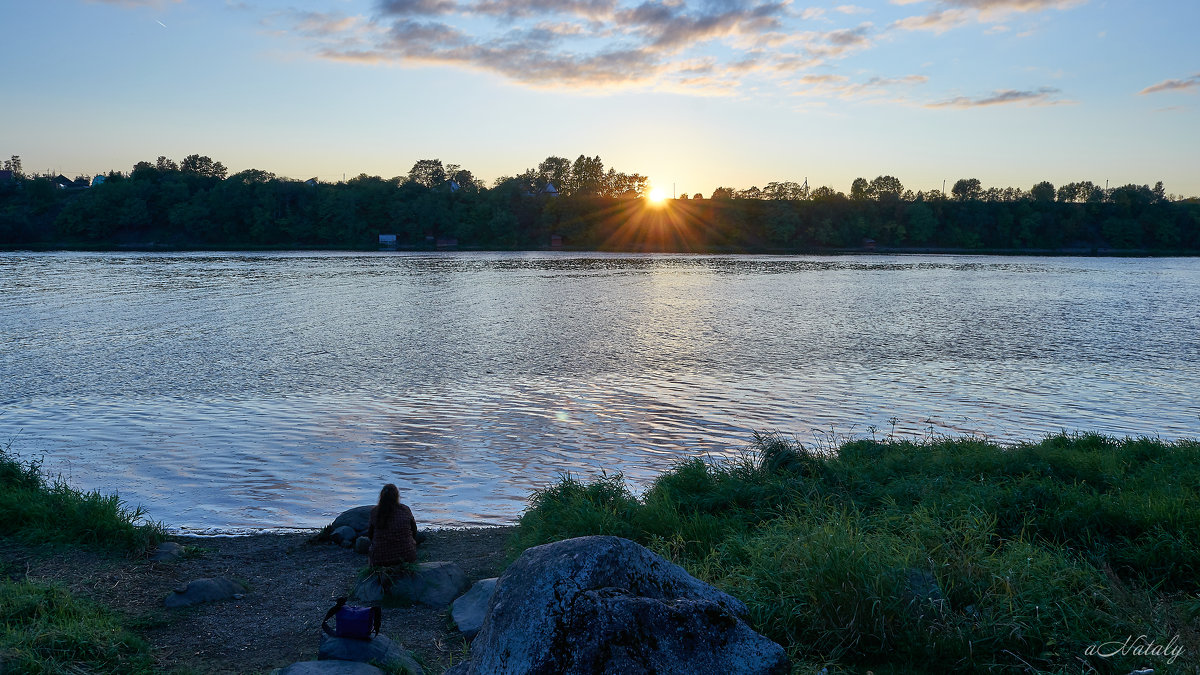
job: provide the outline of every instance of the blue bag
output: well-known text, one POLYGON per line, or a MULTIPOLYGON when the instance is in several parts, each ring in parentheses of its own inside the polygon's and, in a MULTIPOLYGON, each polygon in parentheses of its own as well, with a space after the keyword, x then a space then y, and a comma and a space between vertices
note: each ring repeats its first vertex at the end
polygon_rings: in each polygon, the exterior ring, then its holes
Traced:
POLYGON ((322 624, 322 628, 325 633, 333 637, 369 640, 379 633, 381 621, 381 611, 379 607, 362 607, 346 605, 346 597, 339 597, 335 606, 328 611, 322 624), (331 618, 335 621, 334 627, 330 629, 329 622, 331 618))

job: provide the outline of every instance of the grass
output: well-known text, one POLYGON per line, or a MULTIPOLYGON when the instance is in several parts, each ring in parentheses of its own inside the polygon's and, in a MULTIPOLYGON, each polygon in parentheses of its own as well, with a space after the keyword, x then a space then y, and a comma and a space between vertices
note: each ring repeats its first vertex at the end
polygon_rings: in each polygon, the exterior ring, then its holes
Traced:
POLYGON ((835 670, 1121 672, 1149 666, 1172 670, 1200 656, 1200 444, 1086 435, 1056 435, 1037 442, 1004 448, 978 439, 852 440, 817 451, 777 435, 758 435, 743 458, 722 464, 687 459, 660 476, 638 500, 618 474, 584 483, 569 475, 534 495, 513 537, 513 555, 533 545, 584 534, 613 534, 637 540, 747 603, 754 627, 787 647, 795 663, 835 670), (1088 646, 1140 635, 1165 643, 1177 637, 1184 654, 1171 664, 1166 657, 1087 654, 1088 646))
POLYGON ((148 644, 135 634, 122 627, 121 620, 111 612, 91 603, 76 598, 60 587, 1 579, 0 584, 0 672, 36 674, 78 673, 149 674, 155 672, 148 644))
MULTIPOLYGON (((123 627, 121 618, 96 604, 75 597, 59 586, 32 583, 3 576, 0 580, 0 672, 37 674, 78 673, 127 673, 135 675, 154 672, 149 646, 138 635, 123 627)), ((140 509, 129 509, 116 497, 75 490, 60 479, 48 479, 41 471, 38 463, 17 459, 7 445, 0 449, 0 535, 28 542, 81 546, 131 556, 142 554, 164 538, 162 525, 142 522, 144 514, 140 509)))
POLYGON ((59 478, 50 478, 44 475, 38 462, 21 460, 12 453, 9 444, 0 449, 0 520, 3 524, 2 535, 29 542, 80 545, 111 552, 135 555, 144 553, 164 539, 165 533, 161 524, 143 522, 145 514, 141 507, 130 508, 115 495, 104 495, 96 491, 87 492, 75 489, 59 478))

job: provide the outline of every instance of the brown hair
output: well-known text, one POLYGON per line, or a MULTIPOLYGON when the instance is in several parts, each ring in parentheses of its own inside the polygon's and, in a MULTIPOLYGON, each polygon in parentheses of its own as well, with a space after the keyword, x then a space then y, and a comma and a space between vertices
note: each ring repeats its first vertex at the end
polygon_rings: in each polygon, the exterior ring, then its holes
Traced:
POLYGON ((381 490, 376 511, 376 523, 380 526, 387 526, 392 522, 393 518, 399 509, 399 492, 396 485, 388 483, 381 490))

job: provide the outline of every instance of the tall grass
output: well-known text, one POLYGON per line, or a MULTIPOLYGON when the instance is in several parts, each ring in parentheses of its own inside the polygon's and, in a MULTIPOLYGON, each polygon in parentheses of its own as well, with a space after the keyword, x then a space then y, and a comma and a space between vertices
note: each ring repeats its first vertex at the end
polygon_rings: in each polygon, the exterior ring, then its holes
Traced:
POLYGON ((165 538, 161 524, 143 522, 145 514, 140 507, 130 508, 115 495, 103 495, 96 491, 87 492, 75 489, 59 478, 49 478, 42 473, 39 463, 20 459, 11 452, 10 445, 0 449, 0 535, 28 541, 74 544, 133 555, 143 552, 165 538))
POLYGON ((570 476, 535 494, 513 538, 514 553, 540 543, 583 534, 616 534, 640 541, 746 602, 756 628, 786 646, 798 662, 856 667, 970 671, 1021 670, 1124 672, 1151 664, 1170 670, 1200 657, 1200 442, 1113 438, 1092 434, 1056 436, 1006 449, 977 439, 931 439, 925 442, 860 440, 844 442, 832 452, 817 452, 779 436, 756 436, 748 454, 726 464, 687 459, 660 476, 638 500, 617 475, 584 484, 570 476), (1174 662, 1129 654, 1106 657, 1086 653, 1090 645, 1143 635, 1165 644, 1175 637, 1185 653, 1174 662))

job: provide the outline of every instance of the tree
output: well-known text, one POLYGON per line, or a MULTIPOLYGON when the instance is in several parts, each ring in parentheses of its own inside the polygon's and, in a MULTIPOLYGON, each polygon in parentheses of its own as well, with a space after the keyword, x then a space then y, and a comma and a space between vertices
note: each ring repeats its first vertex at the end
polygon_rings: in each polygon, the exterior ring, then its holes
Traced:
POLYGON ((159 156, 156 161, 155 168, 160 172, 179 171, 179 166, 174 161, 164 156, 159 156))
POLYGON ((220 180, 224 180, 227 173, 226 167, 220 162, 215 162, 207 156, 201 156, 197 154, 186 156, 179 166, 179 170, 184 173, 220 180))
POLYGON ((702 200, 703 198, 702 194, 700 193, 694 193, 692 197, 693 200, 702 200))
POLYGON ((590 196, 602 196, 605 191, 605 175, 603 163, 599 156, 589 158, 581 154, 575 161, 572 167, 570 184, 571 188, 570 193, 575 195, 590 196))
POLYGON ((735 192, 734 188, 724 187, 717 187, 712 193, 710 199, 715 200, 726 200, 733 199, 735 192))
POLYGON ((970 179, 960 179, 956 181, 952 188, 951 193, 957 201, 979 200, 982 194, 982 190, 981 181, 975 177, 970 179))
POLYGON ((19 155, 12 155, 9 160, 5 160, 3 166, 4 170, 11 171, 14 177, 23 177, 22 163, 19 155))
POLYGON ((564 192, 569 189, 571 178, 571 162, 566 157, 550 156, 541 162, 537 168, 538 189, 544 188, 547 183, 553 184, 558 191, 564 192))
POLYGON ((408 181, 428 188, 432 188, 440 186, 446 182, 446 172, 440 159, 422 159, 415 163, 408 173, 408 181))
POLYGON ((155 178, 159 173, 156 166, 146 161, 139 161, 134 166, 130 175, 131 179, 136 180, 147 180, 155 178))
POLYGON ((871 198, 880 201, 887 201, 894 202, 899 200, 904 190, 902 183, 896 178, 892 176, 879 176, 870 182, 868 189, 868 193, 871 198))
POLYGON ((278 179, 275 174, 263 170, 253 169, 247 169, 232 175, 227 179, 231 182, 245 185, 262 184, 278 179))
POLYGON ((851 185, 850 199, 857 201, 866 201, 869 197, 869 182, 864 178, 861 177, 854 179, 851 185))
POLYGON ((799 184, 789 181, 783 182, 771 182, 762 190, 765 198, 773 200, 799 200, 807 198, 807 189, 799 184))
POLYGON ((1033 201, 1041 203, 1053 202, 1055 200, 1056 192, 1053 184, 1047 181, 1042 181, 1033 186, 1030 191, 1030 196, 1033 201))
POLYGON ((937 223, 932 210, 924 202, 917 202, 907 208, 908 231, 908 239, 914 243, 925 243, 935 235, 937 223))
POLYGON ((460 168, 450 174, 450 179, 457 183, 461 191, 470 194, 476 193, 483 189, 483 183, 479 179, 475 178, 472 172, 466 169, 460 168))

